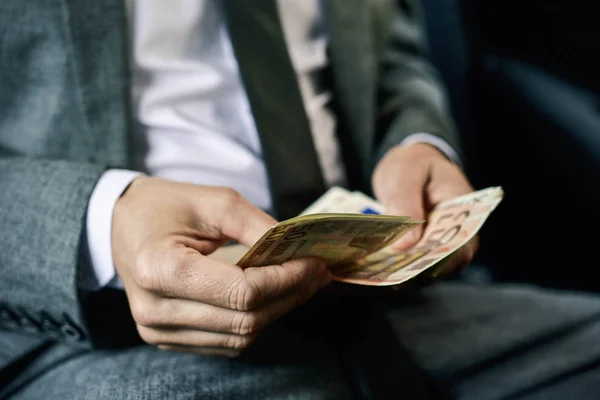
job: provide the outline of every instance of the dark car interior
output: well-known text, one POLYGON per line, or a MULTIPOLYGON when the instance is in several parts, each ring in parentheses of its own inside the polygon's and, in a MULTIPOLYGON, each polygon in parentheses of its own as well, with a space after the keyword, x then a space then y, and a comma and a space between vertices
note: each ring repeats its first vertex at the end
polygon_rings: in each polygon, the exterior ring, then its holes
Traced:
POLYGON ((578 0, 503 0, 422 0, 428 32, 431 55, 449 90, 454 115, 464 138, 465 167, 476 188, 500 185, 505 189, 505 199, 481 232, 481 248, 474 264, 486 266, 491 278, 498 281, 527 282, 550 287, 596 291, 600 289, 600 264, 598 260, 600 212, 600 22, 593 2, 578 0))

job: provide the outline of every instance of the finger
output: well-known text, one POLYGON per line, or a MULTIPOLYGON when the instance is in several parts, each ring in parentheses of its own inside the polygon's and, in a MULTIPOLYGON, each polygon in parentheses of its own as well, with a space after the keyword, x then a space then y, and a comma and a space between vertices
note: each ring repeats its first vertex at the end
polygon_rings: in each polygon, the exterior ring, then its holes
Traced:
POLYGON ((204 255, 209 255, 213 253, 224 245, 227 241, 227 239, 207 239, 203 237, 196 237, 198 231, 194 230, 190 230, 189 232, 181 232, 173 238, 176 241, 177 245, 181 245, 195 250, 204 255))
POLYGON ((160 350, 195 354, 205 356, 224 357, 229 358, 233 358, 238 357, 242 352, 238 350, 218 348, 202 348, 187 346, 174 346, 162 345, 158 347, 160 350))
MULTIPOLYGON (((376 196, 385 206, 387 214, 405 216, 420 220, 425 219, 424 197, 424 193, 429 177, 429 168, 421 163, 417 165, 399 158, 383 180, 387 182, 385 185, 381 184, 376 186, 377 191, 376 196)), ((416 244, 423 234, 423 226, 418 226, 404 235, 393 246, 399 250, 408 248, 416 244)))
POLYGON ((150 344, 162 346, 180 346, 206 348, 218 348, 238 350, 242 350, 248 348, 255 340, 255 335, 244 335, 226 334, 188 329, 160 329, 150 328, 138 325, 138 331, 143 340, 150 344))
MULTIPOLYGON (((424 231, 424 226, 419 224, 399 238, 396 242, 392 244, 392 248, 399 250, 405 250, 413 246, 418 243, 422 236, 424 231)), ((423 220, 423 217, 419 218, 423 220)))
POLYGON ((139 325, 147 328, 162 329, 191 329, 225 334, 246 335, 255 335, 259 333, 271 323, 307 301, 316 293, 317 289, 312 290, 301 294, 295 293, 274 302, 258 310, 252 311, 240 311, 216 307, 211 305, 188 300, 172 299, 164 299, 158 302, 146 303, 145 310, 133 310, 134 318, 139 325))
MULTIPOLYGON (((426 176, 404 174, 397 179, 395 188, 387 195, 387 200, 383 201, 386 207, 386 213, 393 215, 407 216, 417 220, 425 220, 424 195, 424 190, 427 178, 426 176)), ((401 250, 408 248, 416 244, 422 236, 423 232, 423 225, 418 225, 400 238, 392 247, 401 250)))
MULTIPOLYGON (((222 293, 231 283, 239 282, 245 280, 244 271, 239 267, 229 263, 207 257, 201 254, 195 249, 183 245, 155 248, 140 255, 136 261, 133 277, 137 285, 141 290, 138 296, 128 296, 134 300, 143 297, 142 294, 147 291, 159 298, 178 298, 194 300, 219 306, 223 305, 221 299, 222 293)), ((130 291, 134 289, 130 287, 130 291)))
POLYGON ((475 191, 466 177, 459 167, 454 164, 445 162, 443 163, 433 163, 432 168, 431 181, 429 186, 431 186, 429 202, 426 206, 431 208, 443 201, 457 197, 475 191))
POLYGON ((139 262, 153 264, 145 267, 139 267, 142 272, 137 278, 139 287, 161 297, 175 298, 193 300, 219 307, 242 311, 255 309, 294 292, 301 292, 326 285, 331 280, 331 276, 321 260, 313 258, 298 259, 279 265, 242 269, 228 263, 203 256, 193 250, 182 247, 161 254, 159 260, 149 256, 139 262))
POLYGON ((305 257, 289 261, 281 265, 275 265, 263 267, 247 268, 245 272, 247 278, 246 295, 254 299, 247 300, 246 308, 251 309, 259 307, 277 298, 283 297, 289 294, 294 294, 302 298, 306 297, 306 293, 312 293, 330 283, 332 279, 332 275, 326 267, 322 260, 310 257, 305 257))
MULTIPOLYGON (((227 237, 235 240, 250 247, 255 243, 271 228, 278 222, 266 213, 255 206, 238 193, 232 190, 225 190, 221 189, 217 195, 211 196, 210 201, 211 206, 207 207, 205 203, 199 205, 200 221, 207 223, 227 237)), ((199 201, 206 202, 204 198, 199 201)))

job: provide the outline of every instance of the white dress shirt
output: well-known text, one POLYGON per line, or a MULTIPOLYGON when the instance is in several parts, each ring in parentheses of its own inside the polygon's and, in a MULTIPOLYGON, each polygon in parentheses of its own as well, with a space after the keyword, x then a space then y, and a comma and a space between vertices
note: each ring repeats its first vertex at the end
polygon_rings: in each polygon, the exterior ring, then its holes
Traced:
MULTIPOLYGON (((272 205, 260 141, 241 80, 237 63, 218 2, 213 0, 128 0, 128 7, 131 31, 133 108, 136 125, 134 136, 134 171, 108 170, 97 183, 88 207, 86 232, 91 263, 93 267, 83 283, 84 289, 95 290, 105 286, 121 287, 112 259, 111 238, 111 224, 114 205, 124 190, 140 172, 170 180, 234 188, 256 206, 269 211, 272 205)), ((322 171, 327 186, 345 185, 346 177, 336 133, 336 119, 329 106, 332 94, 330 88, 319 86, 317 76, 329 63, 326 53, 327 38, 324 34, 320 0, 277 0, 285 38, 297 77, 322 171)), ((405 143, 424 142, 432 144, 456 161, 456 154, 448 144, 433 135, 417 133, 406 139, 405 143)))

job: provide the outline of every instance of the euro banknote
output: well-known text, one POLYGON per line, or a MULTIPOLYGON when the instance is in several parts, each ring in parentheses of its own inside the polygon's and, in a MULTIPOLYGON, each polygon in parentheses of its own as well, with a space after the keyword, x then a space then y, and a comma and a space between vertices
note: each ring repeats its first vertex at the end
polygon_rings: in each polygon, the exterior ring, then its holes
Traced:
POLYGON ((401 251, 388 247, 382 249, 363 258, 338 266, 333 266, 332 271, 336 280, 349 283, 374 286, 384 286, 399 285, 429 270, 434 275, 439 266, 443 266, 443 262, 475 236, 491 213, 496 208, 503 198, 503 190, 499 187, 494 187, 462 196, 440 203, 429 215, 422 239, 414 246, 407 250, 401 251))
POLYGON ((361 259, 391 244, 407 232, 424 222, 412 220, 408 217, 380 215, 320 213, 301 216, 284 221, 269 230, 244 256, 237 264, 242 268, 257 267, 266 265, 281 264, 295 258, 306 257, 317 257, 323 260, 331 269, 361 259))
POLYGON ((402 217, 385 215, 385 206, 361 192, 351 192, 345 189, 336 187, 331 189, 303 212, 300 216, 280 223, 270 230, 250 249, 241 245, 229 246, 218 250, 212 256, 245 268, 282 263, 295 258, 310 256, 322 258, 333 273, 335 280, 352 284, 375 286, 388 286, 399 285, 425 272, 434 276, 443 266, 444 261, 474 237, 503 198, 503 190, 499 187, 493 187, 452 199, 440 204, 429 214, 422 239, 412 248, 402 251, 395 250, 390 245, 423 221, 412 221, 409 216, 402 217))

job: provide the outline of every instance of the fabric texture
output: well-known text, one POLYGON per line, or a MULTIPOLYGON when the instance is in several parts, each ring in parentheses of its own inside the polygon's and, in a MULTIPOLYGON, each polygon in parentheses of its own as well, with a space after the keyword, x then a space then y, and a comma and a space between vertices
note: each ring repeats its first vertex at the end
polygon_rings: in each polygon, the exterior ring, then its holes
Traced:
POLYGON ((128 107, 124 31, 117 28, 123 24, 123 4, 119 0, 88 4, 82 1, 50 2, 41 1, 29 2, 7 1, 0 3, 0 25, 7 29, 0 40, 4 55, 0 64, 0 303, 6 317, 0 323, 2 328, 36 332, 43 338, 76 342, 84 346, 90 345, 86 319, 86 295, 78 290, 79 274, 82 268, 89 268, 89 261, 85 255, 85 217, 89 199, 98 179, 108 167, 128 167, 127 118, 128 107))
MULTIPOLYGON (((372 398, 452 398, 470 400, 515 399, 595 399, 600 391, 600 299, 596 296, 545 291, 525 286, 495 286, 442 283, 415 294, 401 296, 380 304, 405 350, 408 360, 431 377, 431 385, 438 385, 435 397, 405 397, 406 387, 417 384, 400 371, 388 371, 397 384, 394 390, 372 398)), ((357 393, 350 375, 324 338, 307 326, 290 325, 283 330, 280 323, 266 333, 249 355, 239 360, 229 360, 178 353, 163 352, 148 346, 141 346, 118 351, 97 350, 89 351, 57 344, 33 362, 19 380, 10 387, 14 399, 164 399, 352 399, 357 393)), ((0 335, 0 344, 7 340, 7 334, 0 335)), ((287 319, 298 317, 297 312, 287 319)))

